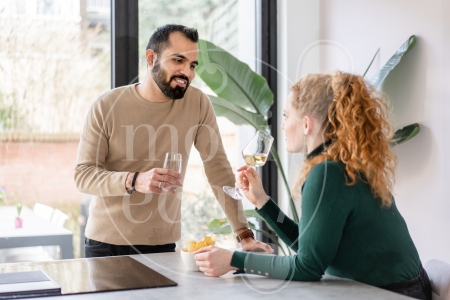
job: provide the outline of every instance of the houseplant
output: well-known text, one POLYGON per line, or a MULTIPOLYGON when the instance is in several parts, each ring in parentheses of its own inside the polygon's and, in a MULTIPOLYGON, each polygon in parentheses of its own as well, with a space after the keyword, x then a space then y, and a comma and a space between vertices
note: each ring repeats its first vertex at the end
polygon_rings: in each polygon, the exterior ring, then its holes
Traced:
MULTIPOLYGON (((411 35, 408 39, 385 64, 370 80, 370 84, 372 84, 375 88, 380 89, 383 83, 388 75, 400 62, 403 56, 413 48, 416 43, 417 39, 415 35, 411 35)), ((412 138, 419 133, 420 127, 418 123, 414 123, 399 129, 397 129, 391 142, 391 146, 394 146, 403 143, 412 138)), ((369 65, 363 75, 363 77, 366 75, 372 64, 378 54, 380 49, 378 49, 375 54, 369 65)))

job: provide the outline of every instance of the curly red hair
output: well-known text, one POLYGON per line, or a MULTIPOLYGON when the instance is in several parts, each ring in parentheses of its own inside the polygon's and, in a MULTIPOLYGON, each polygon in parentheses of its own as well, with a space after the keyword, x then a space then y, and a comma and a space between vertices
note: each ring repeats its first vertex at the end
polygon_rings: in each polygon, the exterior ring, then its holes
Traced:
POLYGON ((305 180, 311 169, 317 164, 326 160, 340 161, 345 164, 347 181, 346 185, 350 186, 355 184, 357 180, 362 180, 368 183, 374 196, 379 199, 384 207, 389 207, 392 203, 392 195, 397 159, 390 145, 394 131, 392 126, 388 121, 388 106, 380 93, 360 76, 342 72, 334 74, 310 74, 301 78, 291 89, 294 94, 293 106, 298 111, 300 116, 310 115, 319 120, 323 120, 321 131, 327 139, 333 140, 325 152, 305 161, 301 170, 299 179, 294 187, 293 194, 298 190, 305 180))

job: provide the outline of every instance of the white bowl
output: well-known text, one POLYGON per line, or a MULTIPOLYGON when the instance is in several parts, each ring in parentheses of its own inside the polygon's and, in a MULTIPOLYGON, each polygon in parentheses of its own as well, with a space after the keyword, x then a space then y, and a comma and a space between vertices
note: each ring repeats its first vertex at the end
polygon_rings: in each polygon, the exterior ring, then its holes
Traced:
POLYGON ((190 252, 186 252, 182 250, 181 252, 181 256, 184 263, 188 270, 193 271, 200 271, 198 266, 196 265, 196 261, 194 258, 194 253, 190 252))

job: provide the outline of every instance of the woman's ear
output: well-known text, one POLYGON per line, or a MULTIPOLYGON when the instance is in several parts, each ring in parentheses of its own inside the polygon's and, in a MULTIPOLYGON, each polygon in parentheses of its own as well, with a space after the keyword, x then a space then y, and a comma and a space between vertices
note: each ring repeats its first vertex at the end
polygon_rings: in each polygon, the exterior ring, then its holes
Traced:
POLYGON ((145 55, 146 53, 146 60, 149 67, 153 67, 154 60, 155 62, 156 60, 156 52, 152 49, 147 49, 145 55))
POLYGON ((313 119, 309 116, 305 116, 303 121, 304 129, 304 134, 306 135, 310 135, 312 133, 313 127, 313 119))

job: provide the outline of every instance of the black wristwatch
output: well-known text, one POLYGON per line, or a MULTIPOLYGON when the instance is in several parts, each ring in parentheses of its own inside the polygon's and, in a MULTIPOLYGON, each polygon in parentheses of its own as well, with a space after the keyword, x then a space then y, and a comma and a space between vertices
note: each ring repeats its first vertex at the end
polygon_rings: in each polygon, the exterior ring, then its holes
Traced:
POLYGON ((128 192, 127 193, 131 195, 134 190, 135 192, 135 185, 136 179, 139 173, 140 172, 135 172, 132 182, 132 185, 130 189, 126 191, 128 192))

